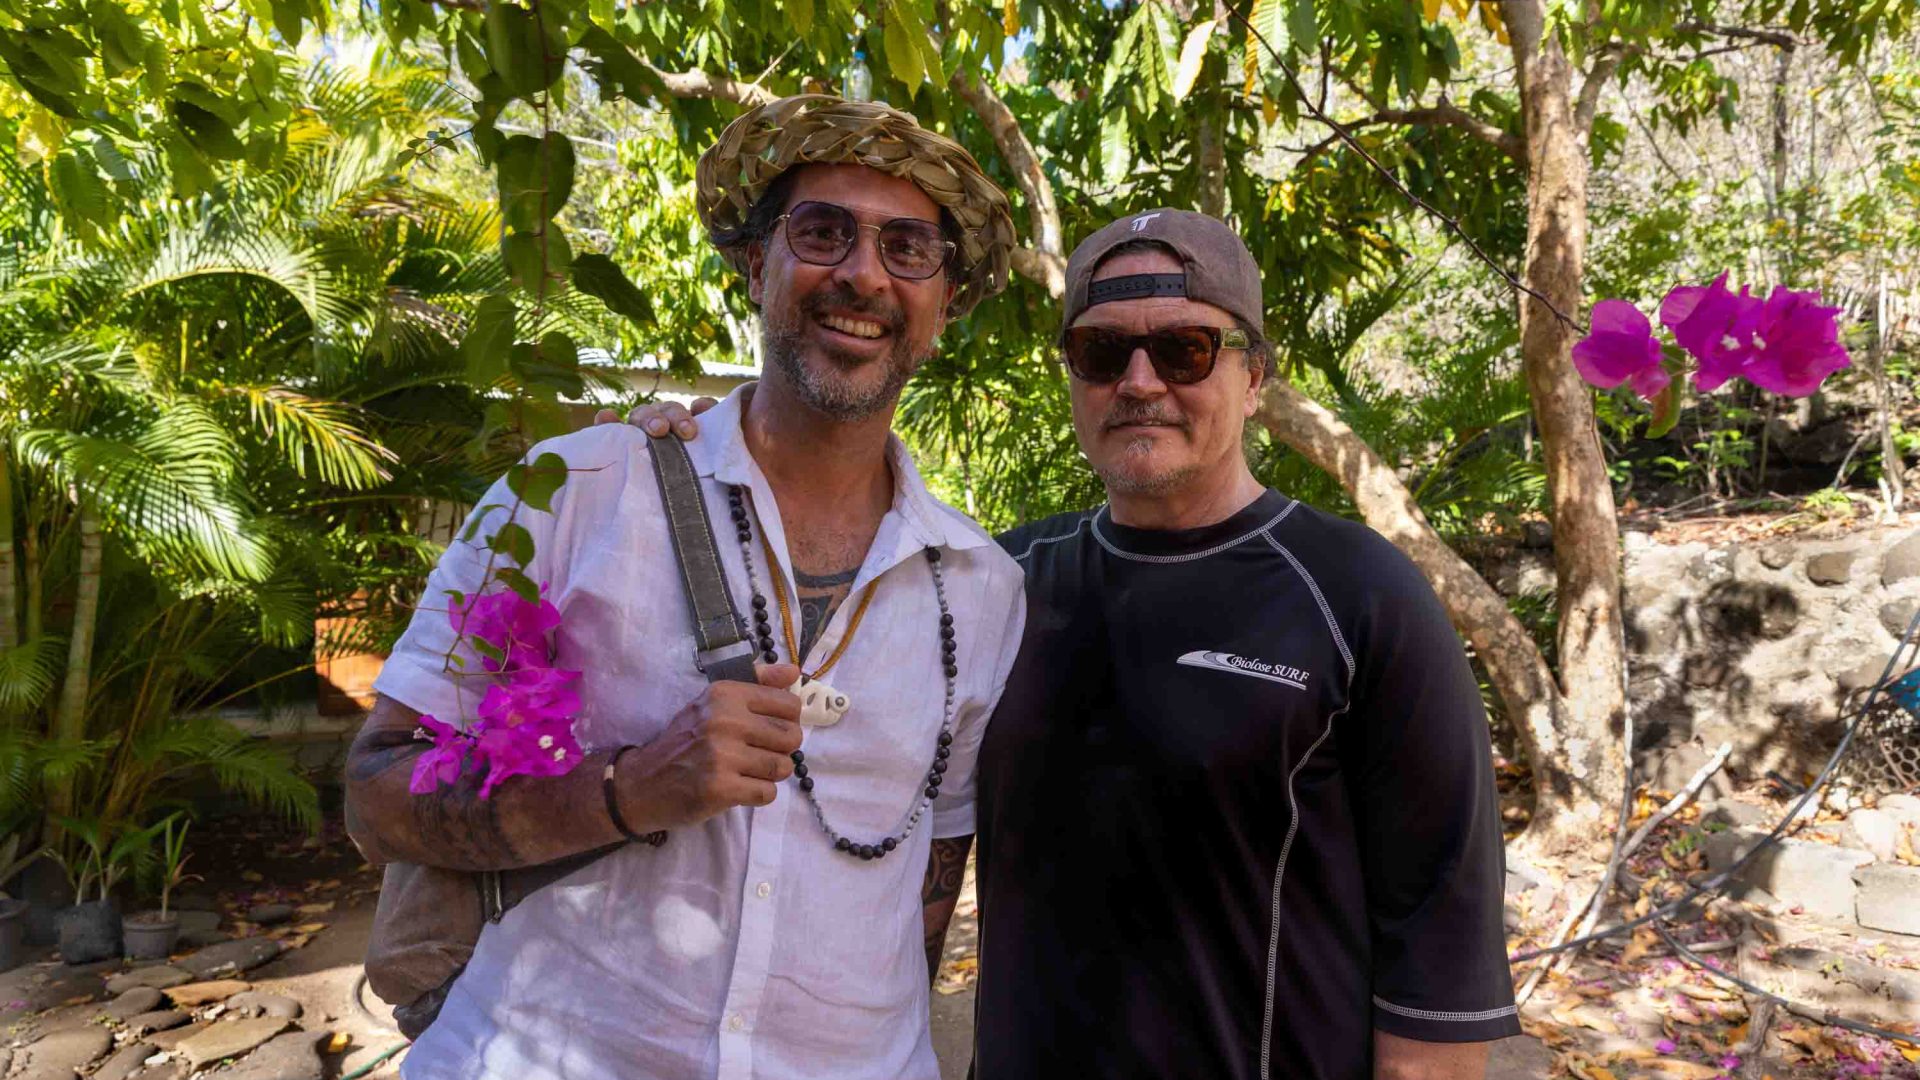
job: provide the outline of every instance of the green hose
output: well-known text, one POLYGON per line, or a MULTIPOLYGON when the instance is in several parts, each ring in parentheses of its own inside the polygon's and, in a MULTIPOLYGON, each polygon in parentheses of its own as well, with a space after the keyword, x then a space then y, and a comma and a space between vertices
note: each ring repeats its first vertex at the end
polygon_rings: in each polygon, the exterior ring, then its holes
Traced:
POLYGON ((365 1064, 342 1076, 339 1080, 357 1080, 368 1075, 382 1064, 411 1044, 402 1042, 389 1048, 378 1056, 365 1064))

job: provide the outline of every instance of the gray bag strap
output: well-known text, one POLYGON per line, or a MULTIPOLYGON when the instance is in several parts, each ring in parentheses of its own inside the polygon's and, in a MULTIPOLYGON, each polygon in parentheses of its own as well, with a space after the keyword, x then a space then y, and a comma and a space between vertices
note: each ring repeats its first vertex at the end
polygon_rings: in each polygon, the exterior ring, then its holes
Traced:
MULTIPOLYGON (((730 681, 755 682, 754 651, 743 631, 719 555, 698 477, 681 439, 671 435, 651 438, 655 471, 669 523, 671 540, 691 613, 695 640, 694 664, 712 682, 730 681)), ((482 908, 486 920, 497 923, 505 913, 530 894, 628 845, 624 841, 537 866, 478 874, 482 908)), ((646 838, 656 846, 666 838, 663 832, 646 838)))
POLYGON ((728 681, 755 682, 754 647, 746 636, 744 623, 738 616, 717 548, 702 491, 687 450, 678 436, 651 437, 656 476, 667 516, 687 601, 692 615, 695 644, 694 664, 712 682, 728 681))

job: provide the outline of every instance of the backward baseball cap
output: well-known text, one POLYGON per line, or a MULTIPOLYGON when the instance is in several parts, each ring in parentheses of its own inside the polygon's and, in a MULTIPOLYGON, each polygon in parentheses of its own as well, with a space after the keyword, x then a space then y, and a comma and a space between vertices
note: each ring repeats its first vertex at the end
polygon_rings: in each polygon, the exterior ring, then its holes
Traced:
POLYGON ((1107 301, 1164 295, 1182 296, 1219 307, 1265 337, 1261 277, 1258 266, 1238 233, 1214 217, 1191 211, 1163 207, 1116 220, 1087 237, 1074 249, 1067 266, 1063 331, 1088 307, 1107 301), (1095 269, 1117 246, 1139 240, 1154 241, 1171 249, 1184 265, 1184 274, 1115 278, 1093 284, 1095 269))

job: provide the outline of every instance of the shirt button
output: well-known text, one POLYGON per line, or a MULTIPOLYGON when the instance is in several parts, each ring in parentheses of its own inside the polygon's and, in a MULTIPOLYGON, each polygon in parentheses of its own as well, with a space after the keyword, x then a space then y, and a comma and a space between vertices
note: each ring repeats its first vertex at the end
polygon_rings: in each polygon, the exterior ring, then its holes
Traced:
POLYGON ((757 896, 762 899, 766 899, 771 895, 772 887, 770 883, 766 882, 761 882, 756 887, 755 892, 757 896))
POLYGON ((745 1021, 742 1015, 736 1013, 727 1018, 727 1026, 730 1032, 739 1032, 743 1030, 745 1026, 745 1021))

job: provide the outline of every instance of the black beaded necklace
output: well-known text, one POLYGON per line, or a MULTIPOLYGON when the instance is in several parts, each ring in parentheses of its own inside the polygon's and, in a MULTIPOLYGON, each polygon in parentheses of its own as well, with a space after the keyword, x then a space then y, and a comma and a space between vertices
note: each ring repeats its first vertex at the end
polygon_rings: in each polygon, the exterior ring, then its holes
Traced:
MULTIPOLYGON (((938 796, 951 753, 958 672, 954 625, 945 594, 940 549, 928 546, 923 552, 930 569, 940 613, 939 621, 945 688, 942 725, 922 793, 896 833, 873 843, 860 843, 834 829, 814 793, 817 779, 810 774, 804 751, 796 750, 791 756, 794 766, 793 778, 836 850, 866 860, 882 858, 907 840, 938 796)), ((778 661, 766 598, 759 588, 752 548, 752 517, 746 505, 746 491, 736 484, 728 487, 729 506, 752 591, 751 603, 755 640, 763 661, 770 664, 778 661)), ((802 658, 794 656, 791 661, 798 665, 802 658)))

